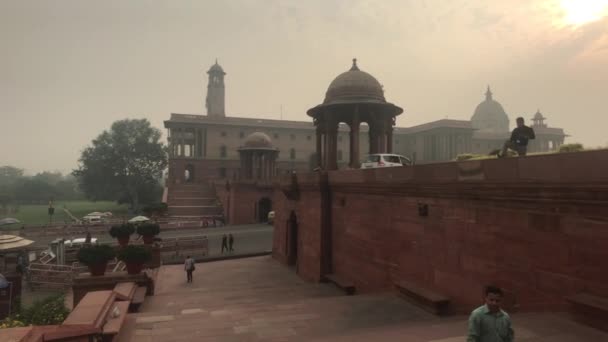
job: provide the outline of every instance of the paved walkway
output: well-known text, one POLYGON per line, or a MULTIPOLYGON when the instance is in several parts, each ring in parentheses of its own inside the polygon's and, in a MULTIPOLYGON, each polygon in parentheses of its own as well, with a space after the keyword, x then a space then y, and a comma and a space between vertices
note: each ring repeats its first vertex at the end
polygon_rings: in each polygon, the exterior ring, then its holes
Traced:
MULTIPOLYGON (((448 342, 463 341, 466 328, 466 317, 452 317, 440 319, 425 312, 390 294, 346 296, 332 285, 307 283, 298 278, 293 271, 277 263, 268 256, 245 259, 199 264, 195 273, 194 283, 187 285, 182 266, 165 266, 160 270, 156 296, 146 298, 140 313, 128 316, 124 330, 118 338, 119 342, 178 341, 352 341, 387 340, 448 342)), ((521 314, 514 317, 517 341, 539 342, 544 341, 608 341, 608 335, 572 322, 563 314, 521 314)))

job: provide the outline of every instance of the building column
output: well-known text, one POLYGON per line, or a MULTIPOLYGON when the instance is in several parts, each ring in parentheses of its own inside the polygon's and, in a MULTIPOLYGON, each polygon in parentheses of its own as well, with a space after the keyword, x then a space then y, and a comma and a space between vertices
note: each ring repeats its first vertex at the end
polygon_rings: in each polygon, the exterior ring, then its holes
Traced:
POLYGON ((337 144, 338 124, 339 123, 332 119, 327 121, 326 130, 326 134, 327 140, 326 138, 327 164, 327 170, 337 170, 337 144))
POLYGON ((386 149, 387 153, 393 153, 393 128, 391 124, 389 123, 387 123, 387 128, 386 126, 387 131, 386 136, 387 136, 386 143, 386 149))
POLYGON ((369 154, 374 154, 378 153, 378 135, 377 124, 374 119, 372 119, 368 122, 369 136, 369 154))
POLYGON ((349 156, 350 162, 349 164, 350 168, 357 169, 359 168, 359 143, 360 127, 360 123, 358 113, 358 105, 355 109, 355 114, 352 122, 350 128, 350 147, 349 156))
POLYGON ((323 160, 323 134, 322 123, 318 121, 316 129, 316 151, 317 167, 324 167, 323 160))

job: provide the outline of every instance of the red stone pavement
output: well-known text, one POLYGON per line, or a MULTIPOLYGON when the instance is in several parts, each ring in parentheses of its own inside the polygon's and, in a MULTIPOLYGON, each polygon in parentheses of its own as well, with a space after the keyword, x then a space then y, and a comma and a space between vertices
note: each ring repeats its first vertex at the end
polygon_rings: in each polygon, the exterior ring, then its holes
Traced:
MULTIPOLYGON (((163 266, 160 271, 156 295, 147 298, 139 313, 128 316, 124 329, 118 337, 119 342, 130 341, 142 342, 155 341, 349 341, 427 341, 442 342, 465 341, 466 317, 462 316, 443 318, 438 318, 415 307, 391 293, 367 295, 346 296, 330 284, 316 284, 304 282, 292 270, 281 265, 269 257, 253 258, 198 264, 193 284, 186 283, 182 266, 163 266)), ((574 323, 564 313, 544 314, 517 314, 512 316, 518 341, 539 342, 608 341, 608 334, 574 323)))

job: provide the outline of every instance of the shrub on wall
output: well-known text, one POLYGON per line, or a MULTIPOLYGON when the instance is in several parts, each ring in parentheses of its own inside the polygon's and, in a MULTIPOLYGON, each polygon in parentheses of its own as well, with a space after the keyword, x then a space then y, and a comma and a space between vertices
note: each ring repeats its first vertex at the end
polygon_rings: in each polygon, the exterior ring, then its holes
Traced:
POLYGON ((135 232, 135 229, 133 225, 129 223, 125 223, 120 225, 115 225, 110 228, 109 233, 113 238, 129 237, 131 235, 135 232))
POLYGON ((570 144, 565 144, 560 146, 559 151, 560 153, 573 152, 577 152, 584 151, 584 147, 582 144, 578 143, 572 143, 570 144))
POLYGON ((21 309, 18 313, 11 315, 0 322, 0 328, 22 327, 32 325, 53 325, 60 324, 65 320, 69 313, 69 311, 65 305, 65 299, 64 295, 56 295, 34 302, 30 307, 21 309))

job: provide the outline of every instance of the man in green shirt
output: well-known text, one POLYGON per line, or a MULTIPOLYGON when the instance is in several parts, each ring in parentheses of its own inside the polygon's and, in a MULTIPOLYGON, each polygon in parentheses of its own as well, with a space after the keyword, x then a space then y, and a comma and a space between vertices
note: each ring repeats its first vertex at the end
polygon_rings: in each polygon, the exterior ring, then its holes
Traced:
POLYGON ((469 319, 467 342, 511 342, 515 339, 509 315, 501 309, 501 304, 503 297, 503 293, 500 288, 493 286, 487 286, 485 292, 485 304, 472 312, 469 319))

